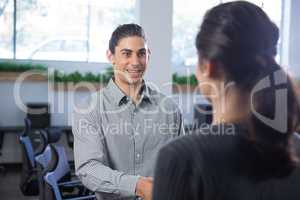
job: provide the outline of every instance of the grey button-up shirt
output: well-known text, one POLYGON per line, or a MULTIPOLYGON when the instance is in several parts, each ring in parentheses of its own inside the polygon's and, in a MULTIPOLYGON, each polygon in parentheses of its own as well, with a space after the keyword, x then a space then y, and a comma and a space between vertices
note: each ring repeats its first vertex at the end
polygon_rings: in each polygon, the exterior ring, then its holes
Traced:
POLYGON ((74 135, 74 153, 76 173, 86 187, 93 191, 95 191, 98 199, 134 199, 136 184, 140 176, 153 176, 156 158, 159 149, 175 137, 183 134, 182 118, 179 108, 171 99, 152 89, 145 84, 141 92, 141 96, 140 101, 136 104, 119 89, 112 79, 111 79, 107 86, 99 92, 92 95, 89 101, 79 108, 74 109, 72 130, 74 135))

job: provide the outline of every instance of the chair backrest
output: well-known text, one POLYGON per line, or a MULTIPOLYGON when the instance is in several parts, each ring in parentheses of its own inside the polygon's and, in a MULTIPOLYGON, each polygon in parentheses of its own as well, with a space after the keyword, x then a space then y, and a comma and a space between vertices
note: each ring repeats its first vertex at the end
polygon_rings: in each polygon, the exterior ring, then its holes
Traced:
POLYGON ((70 167, 68 161, 67 155, 65 151, 64 147, 60 146, 56 146, 56 150, 58 155, 59 155, 58 164, 56 170, 54 171, 54 175, 57 181, 59 181, 59 180, 70 172, 70 167))
POLYGON ((296 153, 299 158, 300 156, 300 134, 295 132, 292 137, 293 145, 294 143, 296 153))
MULTIPOLYGON (((29 136, 20 136, 20 141, 22 145, 25 152, 25 160, 29 159, 28 160, 32 168, 36 167, 35 166, 34 156, 34 152, 31 141, 30 140, 29 136)), ((27 162, 26 160, 25 162, 27 162)))
MULTIPOLYGON (((45 185, 44 188, 44 195, 43 193, 44 199, 42 200, 61 200, 63 199, 62 195, 63 191, 63 189, 59 187, 59 184, 64 184, 60 181, 63 181, 65 177, 69 176, 70 170, 69 163, 67 157, 64 147, 56 145, 50 144, 49 145, 51 157, 51 158, 45 171, 44 180, 45 185)), ((82 190, 82 191, 74 196, 67 198, 71 200, 88 199, 96 199, 95 195, 93 193, 92 195, 88 193, 81 193, 87 190, 85 190, 79 189, 82 190)))
MULTIPOLYGON (((51 148, 49 144, 51 143, 55 143, 59 141, 61 133, 60 129, 55 129, 49 128, 40 130, 40 139, 41 141, 37 151, 38 152, 42 152, 36 156, 35 155, 35 159, 37 166, 37 170, 39 186, 39 198, 40 200, 44 200, 48 197, 45 196, 47 195, 45 191, 46 186, 45 182, 43 178, 45 174, 46 174, 49 167, 47 166, 49 165, 52 158, 51 153, 51 148)), ((50 168, 52 170, 56 167, 54 166, 50 168)), ((57 164, 56 162, 55 165, 57 164)))
POLYGON ((70 169, 66 153, 64 147, 60 146, 56 146, 51 144, 50 146, 51 154, 51 159, 48 165, 46 175, 45 173, 44 179, 46 183, 46 184, 51 187, 46 188, 45 193, 51 193, 46 195, 50 196, 53 196, 55 200, 59 200, 62 198, 61 195, 58 185, 58 181, 68 174, 70 171, 70 169))
POLYGON ((41 141, 37 151, 36 152, 35 161, 39 164, 40 164, 43 169, 44 170, 48 165, 50 161, 51 157, 51 149, 49 145, 49 144, 58 142, 60 138, 61 132, 59 129, 53 129, 55 130, 50 129, 42 130, 44 129, 40 130, 40 137, 41 141))
POLYGON ((48 144, 48 136, 46 131, 42 129, 40 129, 39 131, 38 129, 39 136, 39 140, 40 140, 39 144, 35 150, 35 156, 36 154, 35 158, 38 155, 42 154, 45 150, 48 144))
POLYGON ((25 118, 24 120, 25 124, 25 127, 22 133, 21 134, 19 139, 24 151, 24 159, 25 159, 24 163, 25 165, 27 164, 31 165, 28 167, 33 168, 35 167, 34 152, 33 148, 32 143, 29 137, 29 132, 31 128, 31 123, 29 119, 25 118))
POLYGON ((46 146, 45 151, 35 157, 35 160, 37 164, 41 165, 42 169, 42 170, 46 169, 46 168, 48 165, 51 159, 51 151, 50 146, 46 146))
POLYGON ((24 120, 25 127, 23 131, 22 135, 28 135, 28 134, 31 129, 31 123, 30 119, 26 118, 24 120))
POLYGON ((24 121, 25 123, 25 127, 19 138, 21 144, 22 150, 23 159, 21 176, 20 179, 20 188, 23 194, 24 195, 28 196, 37 195, 39 191, 38 190, 38 183, 36 169, 36 165, 34 157, 35 155, 31 141, 29 137, 29 133, 31 129, 31 124, 29 119, 25 119, 24 121))
POLYGON ((39 191, 39 200, 45 200, 45 183, 43 178, 46 172, 45 171, 45 170, 49 164, 51 159, 51 150, 49 145, 47 145, 44 151, 45 152, 43 152, 35 157, 36 162, 37 166, 38 183, 39 191))
POLYGON ((59 141, 63 132, 61 128, 57 128, 51 127, 53 128, 49 128, 45 129, 45 130, 47 134, 48 143, 55 143, 59 141))

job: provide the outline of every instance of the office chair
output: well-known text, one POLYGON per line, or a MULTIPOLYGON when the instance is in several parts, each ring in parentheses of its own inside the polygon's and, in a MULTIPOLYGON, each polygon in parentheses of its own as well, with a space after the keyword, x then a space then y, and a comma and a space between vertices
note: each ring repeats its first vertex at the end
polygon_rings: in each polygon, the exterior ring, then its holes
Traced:
POLYGON ((96 199, 95 195, 90 192, 83 187, 79 180, 65 182, 61 182, 61 179, 69 173, 70 169, 65 151, 63 147, 51 144, 50 143, 51 159, 44 174, 45 188, 45 200, 61 200, 66 199, 71 200, 92 199, 96 199), (63 192, 63 188, 73 188, 78 187, 79 192, 75 193, 74 192, 70 193, 63 192))
POLYGON ((23 159, 22 166, 20 188, 23 194, 26 196, 38 195, 38 183, 36 171, 36 166, 34 158, 35 154, 31 141, 29 137, 29 133, 31 129, 31 123, 29 119, 25 118, 24 120, 25 124, 25 127, 19 138, 21 144, 22 150, 22 161, 23 159))

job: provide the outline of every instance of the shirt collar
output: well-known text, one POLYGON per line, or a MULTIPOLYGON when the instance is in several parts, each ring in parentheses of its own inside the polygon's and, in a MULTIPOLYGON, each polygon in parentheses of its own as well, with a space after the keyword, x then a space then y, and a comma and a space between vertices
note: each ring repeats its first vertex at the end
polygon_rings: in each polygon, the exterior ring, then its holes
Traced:
POLYGON ((143 84, 140 91, 141 99, 144 100, 148 100, 151 104, 152 98, 151 100, 150 90, 148 86, 146 84, 144 80, 143 83, 143 84))
MULTIPOLYGON (((114 103, 119 106, 123 104, 123 103, 127 103, 129 101, 129 97, 126 96, 116 84, 113 79, 112 77, 107 85, 107 88, 114 103)), ((145 100, 150 102, 150 103, 152 102, 151 93, 150 95, 150 90, 147 86, 145 82, 146 81, 143 81, 143 85, 140 92, 141 97, 141 101, 145 100)))

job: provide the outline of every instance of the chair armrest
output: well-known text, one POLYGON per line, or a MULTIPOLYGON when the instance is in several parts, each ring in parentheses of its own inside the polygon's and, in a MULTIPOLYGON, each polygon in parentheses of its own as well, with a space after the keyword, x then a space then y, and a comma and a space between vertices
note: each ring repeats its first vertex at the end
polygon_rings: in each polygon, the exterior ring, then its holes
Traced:
POLYGON ((58 183, 58 186, 62 186, 69 187, 77 186, 80 185, 78 186, 82 185, 81 181, 79 180, 73 180, 75 181, 70 181, 62 182, 58 183))
POLYGON ((96 199, 96 196, 94 195, 87 195, 89 196, 85 196, 73 198, 65 199, 66 200, 79 200, 92 199, 96 199))

